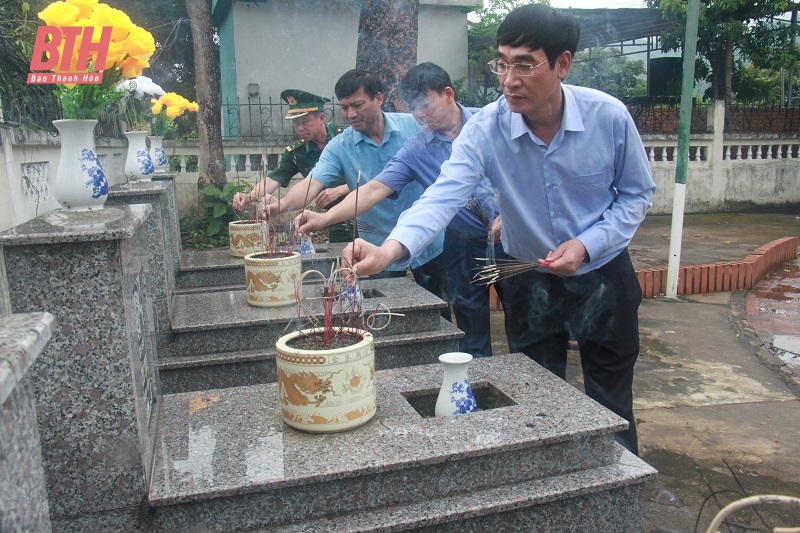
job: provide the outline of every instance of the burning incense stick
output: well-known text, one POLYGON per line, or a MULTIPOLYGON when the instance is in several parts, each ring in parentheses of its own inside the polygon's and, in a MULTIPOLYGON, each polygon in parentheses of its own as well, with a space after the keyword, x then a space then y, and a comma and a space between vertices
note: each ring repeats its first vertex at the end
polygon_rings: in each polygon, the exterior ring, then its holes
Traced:
POLYGON ((357 217, 358 211, 358 195, 359 191, 360 183, 361 170, 359 168, 356 183, 355 198, 354 215, 353 219, 355 222, 353 229, 352 237, 351 242, 355 241, 357 233, 358 225, 358 221, 357 217))

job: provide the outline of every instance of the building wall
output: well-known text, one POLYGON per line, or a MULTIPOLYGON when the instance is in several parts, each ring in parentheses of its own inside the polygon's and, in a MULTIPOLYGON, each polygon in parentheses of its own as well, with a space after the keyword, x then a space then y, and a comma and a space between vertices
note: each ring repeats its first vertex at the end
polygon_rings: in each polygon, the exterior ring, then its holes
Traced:
MULTIPOLYGON (((255 83, 259 85, 259 96, 264 102, 270 97, 277 103, 281 91, 287 88, 296 88, 329 97, 333 96, 335 82, 344 72, 355 67, 356 60, 360 3, 355 0, 304 0, 300 3, 289 0, 272 0, 268 2, 234 2, 232 13, 234 30, 236 83, 235 94, 225 87, 223 97, 238 97, 242 103, 257 103, 257 97, 249 97, 247 85, 255 83)), ((423 0, 420 5, 419 28, 418 61, 433 61, 446 69, 454 80, 467 75, 467 10, 452 1, 423 0)), ((223 58, 232 56, 223 51, 223 58)))
POLYGON ((237 83, 236 94, 244 103, 248 100, 248 84, 258 83, 262 101, 270 97, 277 101, 282 90, 289 88, 296 88, 329 97, 333 95, 334 85, 340 75, 355 66, 359 11, 357 2, 342 0, 304 0, 300 10, 295 2, 287 0, 276 0, 264 3, 235 2, 233 9, 235 33, 237 83))
POLYGON ((468 73, 467 56, 467 10, 451 6, 431 5, 420 2, 418 29, 419 33, 418 56, 418 63, 429 61, 435 63, 445 69, 453 80, 467 77, 468 73))

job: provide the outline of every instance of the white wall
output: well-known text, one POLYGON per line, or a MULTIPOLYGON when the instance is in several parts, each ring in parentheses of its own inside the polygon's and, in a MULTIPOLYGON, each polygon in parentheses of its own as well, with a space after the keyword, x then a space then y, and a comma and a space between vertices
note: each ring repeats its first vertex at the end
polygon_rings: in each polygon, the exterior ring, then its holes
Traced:
POLYGON ((438 65, 445 69, 453 81, 468 76, 467 55, 467 13, 462 10, 451 6, 431 5, 420 2, 418 26, 418 63, 429 61, 438 65))
POLYGON ((358 2, 343 0, 305 0, 298 2, 283 0, 272 0, 265 3, 234 3, 233 10, 235 34, 237 93, 242 102, 248 101, 247 89, 248 83, 259 83, 262 101, 272 96, 274 102, 278 102, 281 91, 288 88, 300 89, 331 98, 335 83, 342 74, 355 66, 359 13, 358 2))
MULTIPOLYGON (((247 86, 251 83, 259 84, 262 101, 271 96, 278 103, 281 90, 295 88, 329 97, 333 96, 335 83, 342 74, 355 66, 356 59, 360 3, 355 0, 271 0, 267 2, 235 2, 233 6, 236 58, 237 94, 241 102, 248 102, 247 86)), ((465 0, 422 0, 420 4, 418 62, 432 61, 440 65, 456 80, 467 75, 467 13, 457 4, 463 4, 465 0)))

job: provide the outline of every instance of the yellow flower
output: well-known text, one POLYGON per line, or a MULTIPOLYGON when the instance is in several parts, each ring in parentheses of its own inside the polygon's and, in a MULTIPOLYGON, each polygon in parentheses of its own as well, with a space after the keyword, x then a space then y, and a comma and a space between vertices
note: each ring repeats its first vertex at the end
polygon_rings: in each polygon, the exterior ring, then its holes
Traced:
POLYGON ((199 110, 199 106, 197 102, 190 102, 188 106, 187 110, 191 112, 198 112, 199 110))
POLYGON ((156 115, 161 113, 163 105, 162 104, 159 100, 155 99, 151 99, 152 107, 151 105, 151 110, 152 114, 156 115))
POLYGON ((127 78, 135 78, 141 76, 144 68, 148 68, 150 65, 148 61, 141 61, 132 57, 128 57, 119 65, 122 71, 123 76, 127 78))
POLYGON ((179 116, 183 113, 183 110, 178 106, 168 106, 166 109, 166 115, 171 119, 173 119, 179 116))
POLYGON ((47 26, 62 26, 73 25, 80 16, 80 9, 63 1, 56 1, 47 6, 45 9, 38 13, 38 17, 42 19, 47 26))
POLYGON ((112 26, 113 29, 111 37, 112 41, 121 42, 127 37, 132 28, 133 24, 127 14, 120 10, 111 7, 105 4, 99 3, 93 8, 90 18, 97 26, 112 26))
POLYGON ((123 47, 128 55, 142 61, 148 61, 155 50, 155 42, 151 33, 139 26, 133 25, 129 34, 123 43, 123 47))
POLYGON ((70 4, 79 8, 80 10, 80 18, 87 18, 91 15, 92 10, 98 2, 98 0, 65 0, 70 4))
MULTIPOLYGON (((121 64, 126 56, 122 43, 112 41, 110 42, 105 64, 96 66, 96 70, 109 70, 121 64)), ((95 53, 91 57, 96 58, 95 53)))
POLYGON ((174 92, 167 92, 160 98, 160 102, 166 107, 175 106, 179 107, 181 101, 183 97, 174 92))

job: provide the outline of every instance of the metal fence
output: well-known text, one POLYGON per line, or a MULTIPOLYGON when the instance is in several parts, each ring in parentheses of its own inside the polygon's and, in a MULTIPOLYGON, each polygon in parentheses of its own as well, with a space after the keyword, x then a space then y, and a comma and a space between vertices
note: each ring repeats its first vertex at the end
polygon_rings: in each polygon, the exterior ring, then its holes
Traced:
MULTIPOLYGON (((290 143, 296 138, 291 121, 285 119, 289 106, 282 101, 274 101, 271 97, 264 100, 258 98, 239 99, 225 99, 222 105, 223 135, 224 139, 259 139, 268 144, 282 145, 290 143)), ((800 105, 788 107, 734 103, 727 107, 725 118, 725 133, 800 133, 800 105)), ((51 121, 62 117, 60 103, 51 92, 35 90, 22 101, 7 91, 0 91, 2 106, 0 122, 36 128, 56 132, 51 121)), ((680 105, 677 97, 643 97, 627 99, 625 103, 634 119, 640 133, 655 133, 674 134, 678 132, 680 105)), ((100 137, 122 138, 122 132, 116 110, 109 110, 99 117, 96 133, 100 137)), ((709 106, 704 101, 694 101, 691 124, 691 133, 708 133, 710 126, 708 118, 709 106)), ((335 99, 325 105, 326 117, 329 123, 344 124, 335 99)), ((191 137, 190 132, 184 128, 178 132, 180 138, 191 137)))
MULTIPOLYGON (((639 133, 677 133, 679 125, 680 104, 676 97, 638 97, 625 100, 625 103, 637 126, 639 133)), ((691 133, 708 133, 708 105, 703 102, 694 102, 692 111, 691 128, 691 133)))
MULTIPOLYGON (((726 107, 724 133, 800 133, 800 105, 787 106, 739 103, 733 103, 726 107)), ((679 99, 675 97, 641 97, 627 99, 625 102, 635 122, 640 133, 677 133, 680 109, 679 99)), ((709 133, 711 125, 708 118, 709 108, 707 102, 695 101, 693 104, 691 122, 691 133, 709 133)))
POLYGON ((800 105, 796 104, 791 107, 783 107, 763 105, 759 106, 734 103, 726 108, 725 121, 725 133, 734 133, 766 132, 775 133, 795 133, 800 132, 800 105))
MULTIPOLYGON (((222 105, 223 137, 228 138, 256 138, 268 140, 277 144, 285 144, 294 139, 295 135, 291 121, 285 119, 289 106, 281 100, 276 102, 270 97, 264 101, 260 97, 250 98, 244 101, 238 97, 234 99, 225 99, 222 105)), ((341 116, 338 112, 338 105, 335 100, 325 104, 326 119, 331 123, 341 123, 341 116)))

